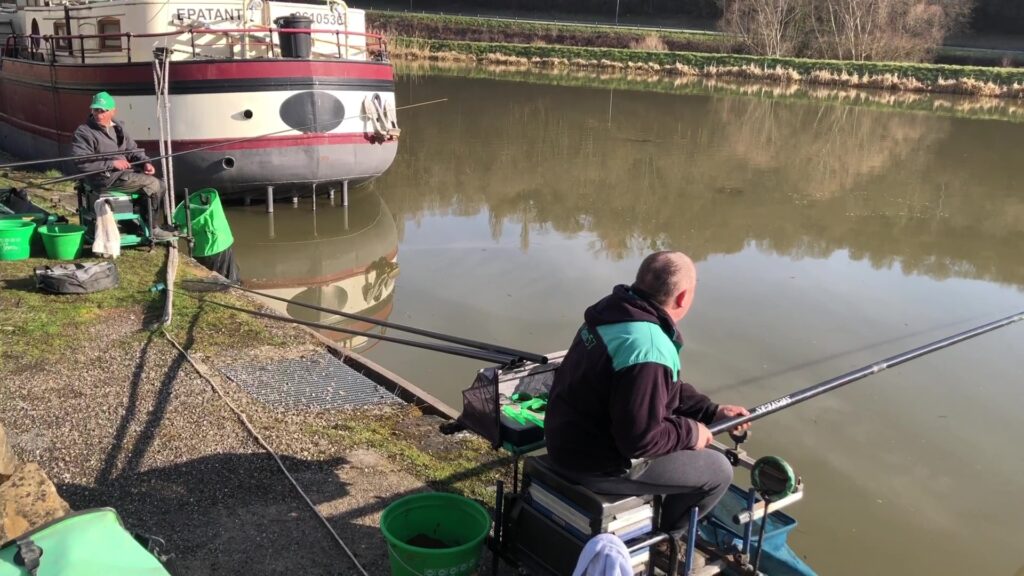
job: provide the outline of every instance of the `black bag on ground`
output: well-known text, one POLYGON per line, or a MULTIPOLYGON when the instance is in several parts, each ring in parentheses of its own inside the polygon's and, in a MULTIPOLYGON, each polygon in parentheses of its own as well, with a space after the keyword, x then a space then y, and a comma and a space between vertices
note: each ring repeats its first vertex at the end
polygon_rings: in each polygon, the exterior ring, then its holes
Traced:
POLYGON ((37 288, 47 292, 63 294, 82 294, 95 292, 117 287, 119 283, 119 275, 116 267, 113 262, 88 262, 84 263, 73 263, 36 267, 34 273, 37 288))

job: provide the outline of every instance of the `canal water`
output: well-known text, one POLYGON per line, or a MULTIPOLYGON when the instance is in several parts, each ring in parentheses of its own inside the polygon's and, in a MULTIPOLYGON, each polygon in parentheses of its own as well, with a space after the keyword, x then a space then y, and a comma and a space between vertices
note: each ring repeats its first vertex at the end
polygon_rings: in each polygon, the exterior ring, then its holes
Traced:
MULTIPOLYGON (((272 221, 260 206, 230 208, 242 276, 281 294, 407 324, 543 353, 567 348, 586 307, 632 277, 643 255, 658 249, 679 249, 693 256, 700 272, 695 305, 684 322, 683 376, 718 401, 751 406, 967 328, 1024 310, 1024 197, 1019 178, 1024 124, 818 101, 811 98, 730 95, 715 91, 674 94, 437 76, 405 76, 398 82, 399 105, 447 97, 448 102, 400 112, 403 132, 397 161, 383 177, 353 193, 348 210, 321 198, 317 205, 278 203, 272 221)), ((1024 566, 1024 449, 1023 325, 1014 325, 901 366, 755 423, 747 448, 754 457, 773 453, 789 460, 806 483, 806 500, 787 510, 801 522, 790 539, 794 549, 822 574, 1017 574, 1024 566)), ((483 363, 359 338, 349 344, 455 406, 483 363)))

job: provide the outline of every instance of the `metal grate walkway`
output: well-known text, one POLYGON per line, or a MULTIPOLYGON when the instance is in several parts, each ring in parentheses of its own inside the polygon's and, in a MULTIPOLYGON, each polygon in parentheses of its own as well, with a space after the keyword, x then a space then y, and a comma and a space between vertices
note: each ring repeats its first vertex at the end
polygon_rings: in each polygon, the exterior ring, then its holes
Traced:
POLYGON ((274 408, 284 410, 309 409, 330 409, 348 406, 401 402, 398 398, 328 353, 323 352, 310 358, 283 360, 264 365, 240 364, 225 366, 220 370, 257 399, 274 408))

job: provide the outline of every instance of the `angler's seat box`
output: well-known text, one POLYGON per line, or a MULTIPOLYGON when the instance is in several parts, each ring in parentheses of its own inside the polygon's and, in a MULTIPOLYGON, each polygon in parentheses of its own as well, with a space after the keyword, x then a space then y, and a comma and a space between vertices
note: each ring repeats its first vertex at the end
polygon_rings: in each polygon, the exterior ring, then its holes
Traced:
POLYGON ((125 247, 151 244, 146 201, 141 192, 130 192, 114 189, 94 188, 83 180, 79 180, 76 187, 79 221, 86 229, 84 241, 90 245, 95 238, 96 217, 95 210, 95 201, 102 199, 106 201, 112 212, 120 234, 120 246, 125 247))
MULTIPOLYGON (((611 533, 620 537, 628 545, 650 534, 654 528, 653 496, 626 496, 597 494, 558 475, 552 468, 545 456, 527 458, 524 464, 521 494, 511 510, 510 540, 517 557, 537 573, 552 576, 571 575, 587 540, 599 533, 611 533)), ((650 564, 650 551, 648 546, 631 552, 634 574, 648 575, 650 564)))

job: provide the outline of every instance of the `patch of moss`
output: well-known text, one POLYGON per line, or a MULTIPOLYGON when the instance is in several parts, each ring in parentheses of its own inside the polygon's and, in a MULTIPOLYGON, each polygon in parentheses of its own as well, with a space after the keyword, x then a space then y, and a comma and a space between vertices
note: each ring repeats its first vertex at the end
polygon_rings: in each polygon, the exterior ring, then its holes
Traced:
POLYGON ((411 408, 406 411, 387 411, 383 413, 367 411, 354 411, 346 413, 345 419, 330 425, 308 425, 304 431, 313 436, 328 439, 346 449, 367 448, 374 450, 400 466, 403 470, 437 490, 457 492, 484 502, 492 501, 495 481, 507 475, 509 460, 503 453, 495 452, 481 439, 448 440, 450 447, 440 454, 434 454, 422 446, 422 439, 403 432, 407 419, 418 417, 418 412, 411 408))
POLYGON ((91 294, 75 295, 56 295, 43 292, 35 288, 33 269, 53 262, 44 258, 36 258, 6 263, 0 270, 0 309, 4 310, 0 326, 5 336, 5 344, 0 350, 0 368, 34 363, 71 354, 78 347, 86 344, 89 337, 89 328, 116 310, 145 306, 155 297, 146 290, 159 267, 159 260, 156 253, 151 254, 127 250, 117 262, 120 279, 120 287, 91 294))
POLYGON ((215 350, 224 354, 232 350, 267 345, 280 346, 288 344, 271 333, 260 318, 217 306, 211 302, 220 302, 247 309, 255 309, 256 305, 251 300, 226 292, 196 292, 181 281, 208 277, 208 272, 204 269, 181 265, 178 271, 178 285, 173 302, 172 323, 166 329, 180 343, 190 342, 192 349, 202 352, 211 352, 215 350))

